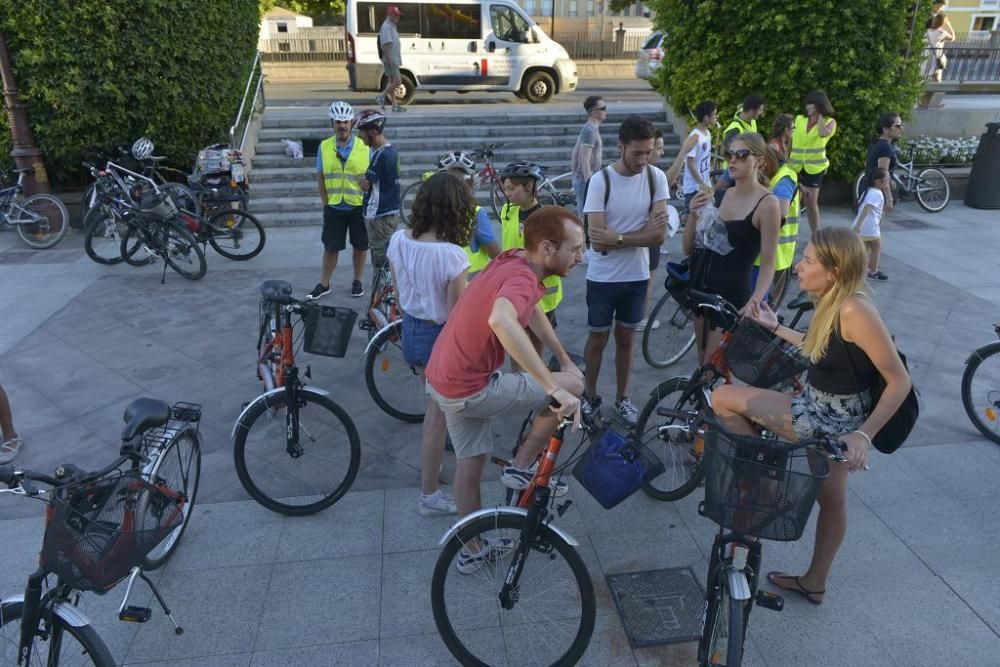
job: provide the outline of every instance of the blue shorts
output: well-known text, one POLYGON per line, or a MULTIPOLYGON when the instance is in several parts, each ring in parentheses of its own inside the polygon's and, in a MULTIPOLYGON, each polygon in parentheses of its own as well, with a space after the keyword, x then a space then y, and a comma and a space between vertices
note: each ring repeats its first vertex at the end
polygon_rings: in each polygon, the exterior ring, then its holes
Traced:
POLYGON ((632 329, 636 328, 643 318, 648 280, 625 282, 596 282, 587 280, 586 300, 588 308, 588 327, 591 332, 604 332, 609 330, 614 322, 623 327, 632 329))
POLYGON ((427 320, 421 320, 404 313, 402 325, 402 339, 401 343, 402 351, 405 361, 410 365, 423 367, 427 365, 435 342, 444 326, 427 320))

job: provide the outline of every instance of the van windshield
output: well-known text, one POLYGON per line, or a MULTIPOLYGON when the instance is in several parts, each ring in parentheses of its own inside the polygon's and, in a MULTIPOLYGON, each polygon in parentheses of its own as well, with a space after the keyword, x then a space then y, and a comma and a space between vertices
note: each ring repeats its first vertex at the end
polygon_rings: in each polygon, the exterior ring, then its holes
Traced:
POLYGON ((491 5, 490 13, 493 30, 497 40, 524 43, 530 43, 530 27, 527 21, 511 7, 503 5, 491 5))

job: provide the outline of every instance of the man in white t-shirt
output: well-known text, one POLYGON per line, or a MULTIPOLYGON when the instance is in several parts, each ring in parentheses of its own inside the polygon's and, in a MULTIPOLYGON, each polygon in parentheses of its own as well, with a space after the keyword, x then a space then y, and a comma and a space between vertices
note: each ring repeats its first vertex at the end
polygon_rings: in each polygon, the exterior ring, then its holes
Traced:
POLYGON ((655 128, 648 120, 633 115, 625 119, 619 129, 618 140, 619 158, 614 164, 597 172, 591 177, 583 210, 588 215, 591 249, 588 254, 587 297, 589 334, 584 353, 586 368, 585 410, 595 410, 600 402, 597 385, 603 353, 614 323, 616 350, 616 412, 628 424, 635 425, 638 411, 628 398, 628 386, 632 361, 635 329, 643 319, 645 298, 649 276, 649 247, 658 247, 663 243, 666 231, 668 187, 664 172, 650 164, 653 159, 655 128))
POLYGON ((696 105, 694 112, 697 124, 688 135, 674 163, 667 172, 668 181, 672 184, 683 167, 683 176, 681 188, 685 203, 684 210, 686 211, 691 200, 696 195, 703 183, 710 183, 712 143, 710 128, 718 125, 716 102, 705 100, 696 105))

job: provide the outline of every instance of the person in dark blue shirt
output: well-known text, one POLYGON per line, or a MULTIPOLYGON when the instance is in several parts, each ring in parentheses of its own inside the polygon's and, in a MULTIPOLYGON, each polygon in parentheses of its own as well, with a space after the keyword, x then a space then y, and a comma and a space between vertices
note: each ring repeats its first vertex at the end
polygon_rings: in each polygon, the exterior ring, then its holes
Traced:
MULTIPOLYGON (((876 127, 877 136, 869 148, 865 168, 866 177, 863 182, 859 196, 867 189, 867 175, 880 168, 891 174, 899 162, 898 150, 894 144, 901 136, 903 127, 900 115, 894 112, 881 114, 876 127)), ((893 197, 891 189, 892 178, 886 178, 882 183, 882 189, 884 197, 884 211, 887 212, 893 209, 893 197)))
POLYGON ((384 134, 385 114, 376 110, 364 110, 355 118, 354 128, 358 136, 371 150, 369 166, 361 182, 364 195, 362 210, 368 233, 373 267, 377 267, 386 261, 386 250, 389 240, 398 227, 400 214, 399 158, 397 150, 386 139, 384 134))

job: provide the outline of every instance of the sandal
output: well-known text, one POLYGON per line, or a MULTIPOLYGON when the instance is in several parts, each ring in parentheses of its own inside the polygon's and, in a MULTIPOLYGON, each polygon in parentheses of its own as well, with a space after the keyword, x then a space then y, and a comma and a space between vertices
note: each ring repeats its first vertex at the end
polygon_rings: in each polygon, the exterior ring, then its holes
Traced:
POLYGON ((800 581, 800 577, 791 575, 777 571, 773 571, 767 574, 768 581, 773 585, 782 590, 797 593, 814 605, 818 605, 822 604, 822 599, 817 599, 813 596, 825 594, 825 590, 817 591, 811 591, 803 587, 800 581), (779 583, 776 579, 784 579, 792 582, 795 586, 786 586, 779 583))
POLYGON ((24 442, 23 438, 19 437, 14 437, 0 444, 0 464, 4 464, 12 462, 19 454, 24 442))

